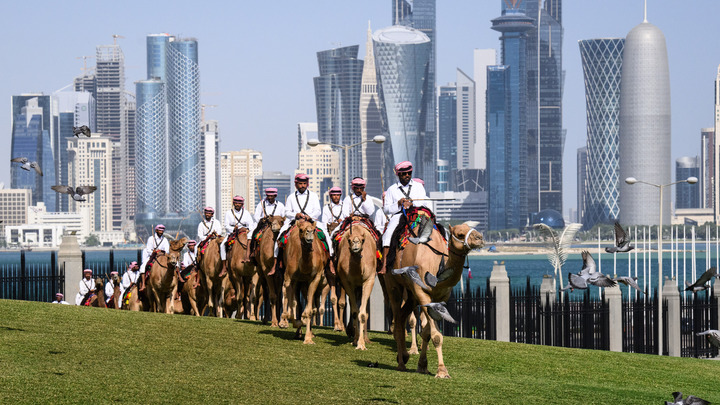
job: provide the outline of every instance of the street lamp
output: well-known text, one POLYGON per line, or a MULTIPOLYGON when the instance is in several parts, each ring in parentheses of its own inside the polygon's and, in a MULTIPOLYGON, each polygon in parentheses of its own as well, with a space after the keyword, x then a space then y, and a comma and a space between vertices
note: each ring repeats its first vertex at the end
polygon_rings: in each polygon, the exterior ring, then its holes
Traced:
POLYGON ((658 311, 659 315, 658 320, 658 354, 662 356, 663 344, 663 316, 662 312, 663 298, 663 266, 662 258, 663 254, 662 237, 663 215, 663 189, 666 187, 681 183, 685 183, 694 184, 698 182, 697 178, 691 176, 684 180, 678 181, 664 185, 660 185, 639 180, 634 177, 629 177, 625 179, 625 182, 630 185, 637 183, 649 185, 659 189, 659 214, 658 237, 658 298, 659 306, 658 311))
POLYGON ((314 147, 320 145, 327 145, 336 147, 344 149, 344 158, 346 191, 346 195, 350 195, 350 182, 348 178, 348 153, 351 148, 361 145, 365 143, 373 142, 377 144, 381 144, 386 141, 386 137, 382 135, 377 135, 371 139, 363 141, 350 145, 340 145, 329 143, 321 142, 317 139, 309 139, 306 144, 310 147, 314 147))

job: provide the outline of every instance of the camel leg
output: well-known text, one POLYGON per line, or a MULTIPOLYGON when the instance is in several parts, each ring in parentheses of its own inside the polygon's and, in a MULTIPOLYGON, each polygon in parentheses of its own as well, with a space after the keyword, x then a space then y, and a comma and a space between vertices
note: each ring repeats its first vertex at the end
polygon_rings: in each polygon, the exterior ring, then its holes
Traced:
MULTIPOLYGON (((451 378, 445 365, 442 350, 443 336, 438 330, 435 321, 430 318, 426 312, 427 308, 423 308, 423 312, 425 317, 428 321, 426 327, 429 326, 429 334, 434 346, 435 346, 438 357, 438 369, 435 378, 451 378)), ((424 342, 422 346, 427 347, 427 343, 424 342)))
POLYGON ((225 289, 223 284, 221 280, 219 283, 219 294, 216 295, 217 303, 217 310, 218 314, 217 317, 222 318, 223 316, 223 304, 222 306, 224 299, 224 291, 225 289))
POLYGON ((283 284, 282 311, 281 319, 279 323, 279 328, 288 328, 291 315, 292 308, 295 304, 294 299, 294 293, 291 287, 291 280, 287 277, 286 277, 283 284))
POLYGON ((366 350, 366 345, 369 341, 367 333, 367 307, 370 295, 374 286, 375 276, 371 277, 363 283, 362 290, 362 296, 360 301, 360 305, 358 317, 358 327, 359 331, 358 338, 358 345, 356 348, 360 350, 366 350))
POLYGON ((322 273, 319 273, 317 277, 312 281, 308 287, 307 298, 307 303, 302 315, 302 318, 306 326, 306 331, 305 338, 303 344, 316 344, 312 339, 313 336, 311 328, 314 298, 316 291, 321 280, 322 273))
POLYGON ((250 310, 249 315, 249 320, 255 321, 259 319, 257 314, 258 302, 258 293, 259 285, 258 287, 259 275, 255 272, 250 278, 249 286, 248 290, 249 292, 248 301, 250 310))
MULTIPOLYGON (((340 279, 342 284, 343 296, 345 291, 349 291, 351 292, 348 296, 350 301, 350 320, 346 331, 348 335, 352 340, 353 345, 358 345, 358 329, 355 323, 357 320, 358 309, 358 305, 355 294, 352 292, 353 290, 349 280, 344 277, 340 279)), ((341 321, 344 322, 344 317, 341 321)))
MULTIPOLYGON (((277 311, 280 300, 278 294, 279 290, 275 288, 277 287, 275 279, 270 277, 266 277, 266 282, 268 290, 268 294, 271 316, 271 323, 270 327, 278 327, 279 325, 277 317, 277 311)), ((285 301, 283 297, 283 304, 285 301)))
POLYGON ((205 276, 205 286, 207 293, 207 307, 210 313, 214 315, 215 313, 214 302, 213 285, 212 280, 209 276, 205 276))
POLYGON ((408 323, 410 328, 411 340, 411 346, 409 350, 409 354, 419 354, 417 342, 417 319, 414 311, 409 315, 408 323))
POLYGON ((340 327, 340 331, 345 331, 345 321, 346 299, 346 288, 342 287, 343 286, 338 286, 338 305, 337 316, 336 318, 339 322, 340 327))
MULTIPOLYGON (((388 295, 393 316, 393 321, 394 325, 405 325, 407 320, 408 311, 404 311, 401 305, 401 301, 402 294, 397 285, 393 286, 396 282, 392 281, 386 280, 386 284, 388 288, 388 295)), ((398 327, 393 328, 393 334, 396 342, 397 360, 398 363, 397 370, 402 371, 406 371, 406 367, 405 365, 409 359, 409 354, 407 351, 405 339, 405 332, 404 328, 398 327)), ((384 275, 380 277, 386 277, 384 275)))

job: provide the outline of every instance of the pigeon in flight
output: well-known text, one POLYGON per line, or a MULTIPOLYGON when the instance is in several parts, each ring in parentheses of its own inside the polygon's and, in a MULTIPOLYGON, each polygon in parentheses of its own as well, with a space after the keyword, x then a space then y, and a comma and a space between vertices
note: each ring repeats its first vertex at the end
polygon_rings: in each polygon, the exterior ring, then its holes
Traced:
POLYGON ((637 283, 637 277, 632 277, 623 276, 619 277, 615 277, 613 280, 617 282, 633 288, 640 292, 642 295, 643 291, 640 288, 637 283))
POLYGON ((707 282, 713 280, 711 279, 718 276, 717 267, 712 267, 705 271, 695 283, 691 284, 686 287, 685 291, 691 291, 695 288, 704 286, 707 282))
POLYGON ((688 281, 686 281, 686 291, 691 291, 694 293, 705 290, 708 288, 707 285, 698 286, 694 286, 688 281))
POLYGON ((41 176, 43 176, 43 173, 38 162, 34 161, 30 162, 28 158, 24 157, 19 157, 11 159, 11 162, 16 162, 21 164, 20 168, 27 171, 33 169, 41 176))
POLYGON ((703 332, 697 333, 697 336, 705 336, 708 342, 713 346, 720 348, 720 331, 711 329, 703 332))
POLYGON ((568 289, 572 290, 576 289, 587 289, 589 284, 601 287, 612 287, 618 284, 609 277, 597 271, 597 267, 595 262, 591 255, 588 251, 582 251, 583 266, 580 272, 576 274, 569 273, 568 277, 569 283, 567 287, 560 289, 563 291, 568 289))
POLYGON ((392 269, 391 272, 394 275, 401 275, 410 281, 411 281, 421 287, 425 292, 429 292, 430 288, 423 282, 417 271, 419 266, 415 265, 413 266, 409 266, 397 269, 392 269))
POLYGON ((86 136, 87 137, 91 137, 91 132, 90 128, 86 125, 83 125, 79 127, 73 127, 73 133, 78 139, 81 134, 86 136))
POLYGON ((70 195, 75 201, 83 202, 87 200, 83 196, 91 193, 98 189, 96 186, 79 186, 74 189, 72 187, 64 185, 58 185, 50 187, 56 192, 70 195))
POLYGON ((634 249, 634 246, 632 246, 626 232, 620 224, 616 221, 614 225, 615 241, 615 246, 605 248, 606 253, 621 253, 628 252, 634 249))
POLYGON ((684 400, 682 397, 682 392, 674 392, 672 393, 674 400, 673 402, 665 401, 665 405, 703 405, 710 404, 710 402, 694 396, 689 394, 684 400))
POLYGON ((437 321, 446 321, 452 323, 456 323, 456 322, 449 313, 444 303, 436 303, 433 302, 419 306, 428 308, 428 315, 433 319, 437 321))

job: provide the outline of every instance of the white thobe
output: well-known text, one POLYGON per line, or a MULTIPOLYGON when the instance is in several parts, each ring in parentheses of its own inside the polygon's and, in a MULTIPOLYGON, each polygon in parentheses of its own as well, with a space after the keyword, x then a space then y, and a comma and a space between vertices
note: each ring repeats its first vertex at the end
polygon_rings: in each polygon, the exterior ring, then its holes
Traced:
POLYGON ((224 224, 226 232, 226 235, 221 245, 221 260, 226 260, 226 241, 237 225, 239 229, 243 227, 248 228, 247 236, 247 240, 251 240, 256 224, 251 214, 243 208, 239 211, 237 211, 232 208, 225 213, 224 224))
POLYGON ((218 220, 213 217, 208 221, 204 220, 199 223, 197 230, 197 242, 198 244, 206 239, 207 236, 214 232, 221 237, 223 235, 223 231, 222 226, 218 220))
POLYGON ((76 297, 76 305, 80 305, 85 295, 90 291, 94 289, 95 285, 95 281, 91 278, 89 280, 83 277, 79 282, 79 291, 76 297))
MULTIPOLYGON (((304 193, 296 192, 287 197, 284 212, 286 218, 282 228, 281 228, 277 238, 290 226, 290 222, 295 219, 295 215, 299 213, 304 213, 309 216, 316 222, 316 226, 321 229, 328 239, 328 243, 330 255, 333 255, 332 244, 329 240, 330 236, 325 225, 319 221, 322 212, 317 194, 306 189, 304 193)), ((274 253, 276 258, 278 250, 276 241, 274 253)))
POLYGON ((343 219, 349 216, 354 215, 363 215, 372 216, 375 211, 375 207, 368 195, 365 201, 362 201, 362 197, 357 195, 353 194, 344 198, 343 205, 343 219))
POLYGON ((106 304, 110 302, 113 296, 114 292, 114 284, 111 278, 105 285, 106 304))
POLYGON ((428 207, 428 201, 414 201, 417 199, 427 199, 427 195, 424 186, 420 183, 410 180, 405 187, 399 181, 388 188, 385 195, 384 212, 390 216, 386 231, 383 235, 383 247, 389 247, 393 233, 399 222, 402 207, 398 205, 399 201, 403 198, 409 198, 414 200, 412 204, 416 207, 428 207))
POLYGON ((263 199, 257 206, 254 214, 254 218, 255 222, 259 222, 263 217, 268 216, 284 216, 285 207, 284 204, 276 200, 274 203, 270 204, 267 199, 263 199))
POLYGON ((139 271, 129 270, 123 275, 120 286, 121 292, 120 290, 120 295, 121 299, 124 294, 125 290, 130 287, 133 283, 137 284, 141 273, 139 271))
POLYGON ((59 304, 70 305, 69 303, 63 300, 61 301, 57 301, 57 300, 50 303, 55 304, 59 304))
POLYGON ((376 228, 381 234, 384 234, 384 228, 388 221, 387 217, 383 209, 378 209, 375 214, 374 221, 373 221, 376 228))
POLYGON ((321 222, 327 227, 328 224, 335 222, 341 223, 344 218, 343 214, 344 208, 343 203, 337 204, 331 202, 323 206, 322 213, 321 222))
POLYGON ((149 237, 144 250, 142 254, 143 267, 154 250, 160 250, 168 253, 170 249, 168 239, 164 236, 159 236, 155 233, 149 237))
POLYGON ((196 264, 196 249, 190 250, 189 248, 188 250, 184 255, 182 260, 182 264, 185 269, 191 265, 196 264))

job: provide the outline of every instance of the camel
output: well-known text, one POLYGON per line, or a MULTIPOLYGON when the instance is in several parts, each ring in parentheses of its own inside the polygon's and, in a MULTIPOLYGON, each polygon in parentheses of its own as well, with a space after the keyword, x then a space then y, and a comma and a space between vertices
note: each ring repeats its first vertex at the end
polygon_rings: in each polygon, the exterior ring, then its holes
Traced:
POLYGON ((137 311, 144 311, 148 306, 146 302, 140 297, 138 290, 138 286, 136 283, 132 283, 125 292, 121 300, 121 304, 120 309, 124 310, 137 311))
POLYGON ((227 275, 221 275, 223 264, 220 258, 220 246, 223 238, 215 237, 208 241, 207 247, 199 262, 200 285, 207 300, 207 308, 217 317, 223 317, 223 305, 224 293, 223 280, 227 275))
MULTIPOLYGON (((337 275, 328 272, 326 272, 327 283, 321 292, 323 309, 325 304, 325 297, 330 294, 334 317, 334 331, 344 331, 345 327, 344 323, 346 304, 346 292, 337 275)), ((341 224, 337 222, 334 222, 327 225, 329 235, 332 235, 334 230, 341 224)), ((332 239, 327 242, 332 243, 332 239)))
POLYGON ((324 280, 324 270, 329 258, 327 253, 320 240, 316 235, 316 227, 314 222, 298 219, 289 234, 287 244, 284 249, 284 255, 285 271, 283 287, 283 314, 279 327, 288 327, 290 321, 297 330, 298 337, 304 322, 306 328, 305 333, 304 344, 314 344, 311 326, 316 294, 321 292, 321 285, 324 280), (302 322, 296 319, 295 291, 304 291, 306 286, 306 304, 301 316, 302 322))
POLYGON ((170 241, 170 248, 168 254, 158 254, 154 261, 152 268, 146 282, 146 290, 149 302, 150 311, 154 312, 175 313, 174 300, 177 293, 178 279, 177 270, 178 268, 182 250, 188 238, 183 237, 182 239, 170 241))
MULTIPOLYGON (((284 222, 285 218, 281 216, 269 216, 261 219, 257 226, 258 232, 261 236, 255 255, 257 263, 257 272, 260 282, 256 284, 255 298, 254 307, 257 313, 260 307, 261 289, 267 291, 271 314, 271 327, 278 327, 278 310, 280 304, 281 279, 279 274, 275 274, 271 276, 266 275, 275 267, 274 249, 275 241, 284 222)), ((256 319, 258 315, 256 312, 256 319)))
POLYGON ((179 304, 176 300, 175 308, 177 313, 183 313, 188 315, 201 316, 204 312, 206 299, 203 290, 197 287, 199 283, 199 275, 193 264, 193 269, 190 270, 190 274, 187 280, 182 285, 180 292, 180 297, 179 304), (203 303, 202 311, 198 309, 198 302, 203 303))
POLYGON ((370 341, 367 337, 367 308, 370 295, 374 285, 377 265, 376 253, 377 249, 377 243, 370 232, 365 226, 357 224, 350 224, 339 243, 336 253, 338 257, 337 274, 344 288, 348 293, 351 309, 351 320, 354 330, 353 343, 358 350, 366 350, 365 344, 370 341))
POLYGON ((224 313, 224 317, 231 318, 233 313, 236 312, 236 318, 239 319, 240 310, 238 305, 237 294, 232 282, 229 277, 224 277, 223 280, 224 292, 223 305, 224 313))
POLYGON ((106 297, 104 291, 104 283, 102 278, 95 278, 95 290, 87 293, 83 299, 81 305, 94 307, 107 308, 106 301, 106 297))
MULTIPOLYGON (((468 253, 474 249, 481 248, 484 244, 482 235, 466 223, 449 228, 450 239, 447 246, 437 229, 433 229, 426 244, 422 243, 417 245, 409 243, 402 253, 398 252, 393 264, 394 270, 417 265, 417 273, 425 285, 422 286, 401 275, 394 275, 389 270, 384 276, 393 314, 394 330, 397 352, 398 370, 404 371, 409 357, 405 343, 405 330, 396 325, 405 325, 411 312, 419 305, 446 302, 453 288, 460 280, 462 276, 463 264, 468 253), (427 285, 426 273, 436 276, 440 273, 441 261, 447 255, 447 260, 442 270, 443 276, 438 278, 435 287, 427 285), (407 291, 407 300, 403 305, 403 294, 407 291)), ((438 368, 435 378, 451 378, 444 363, 442 351, 443 336, 437 329, 437 325, 428 312, 428 308, 423 306, 420 315, 424 317, 421 334, 422 346, 417 369, 418 373, 428 373, 427 349, 431 338, 438 355, 438 368)), ((433 226, 429 220, 424 226, 433 226)))
POLYGON ((249 248, 247 236, 248 228, 241 228, 238 232, 234 233, 232 248, 228 251, 228 272, 230 283, 235 291, 235 298, 236 302, 234 306, 237 310, 236 318, 244 318, 252 320, 256 320, 256 312, 253 307, 256 300, 254 295, 257 289, 256 286, 257 281, 255 263, 244 261, 247 249, 249 248))
POLYGON ((120 307, 120 299, 121 301, 120 292, 120 282, 121 284, 120 277, 116 274, 112 274, 113 287, 114 285, 112 298, 109 302, 108 308, 119 309, 120 307))

